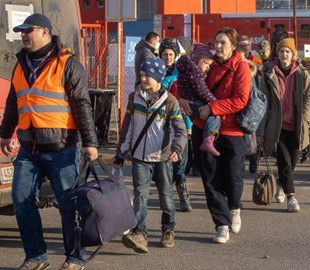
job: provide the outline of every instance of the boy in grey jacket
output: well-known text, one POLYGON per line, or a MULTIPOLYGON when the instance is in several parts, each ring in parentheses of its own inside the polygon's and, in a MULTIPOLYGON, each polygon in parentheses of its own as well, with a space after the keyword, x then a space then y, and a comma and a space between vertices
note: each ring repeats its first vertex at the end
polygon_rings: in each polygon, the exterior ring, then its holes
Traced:
POLYGON ((172 178, 172 169, 171 162, 177 162, 181 156, 187 140, 187 134, 178 103, 174 96, 167 91, 161 84, 166 72, 166 67, 164 62, 158 58, 152 58, 144 61, 141 66, 141 85, 137 86, 135 92, 130 94, 128 104, 121 131, 120 138, 114 163, 114 167, 118 168, 122 166, 126 155, 132 150, 143 128, 150 117, 161 106, 155 118, 140 141, 132 155, 132 171, 134 191, 134 207, 137 223, 131 234, 124 235, 122 241, 125 246, 139 253, 147 253, 147 231, 146 226, 147 204, 151 183, 154 180, 158 189, 160 204, 162 212, 162 233, 161 246, 170 248, 174 246, 175 207, 173 195, 172 178))

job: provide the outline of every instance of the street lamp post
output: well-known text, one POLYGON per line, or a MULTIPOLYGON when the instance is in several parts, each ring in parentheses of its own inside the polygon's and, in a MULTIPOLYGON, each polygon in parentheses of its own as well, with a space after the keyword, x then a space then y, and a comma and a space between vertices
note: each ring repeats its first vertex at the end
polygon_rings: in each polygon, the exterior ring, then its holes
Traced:
POLYGON ((294 0, 293 3, 293 21, 294 35, 295 45, 297 49, 297 21, 296 10, 297 0, 294 0))

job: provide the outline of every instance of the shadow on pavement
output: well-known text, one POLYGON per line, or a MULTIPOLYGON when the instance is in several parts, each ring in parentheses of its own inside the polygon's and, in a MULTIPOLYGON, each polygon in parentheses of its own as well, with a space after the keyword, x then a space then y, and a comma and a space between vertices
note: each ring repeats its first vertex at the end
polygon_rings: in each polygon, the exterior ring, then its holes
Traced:
POLYGON ((268 208, 263 208, 265 206, 262 206, 262 208, 258 208, 243 207, 242 210, 245 211, 243 210, 252 211, 265 211, 277 213, 283 213, 287 214, 288 213, 286 207, 282 209, 268 208))
MULTIPOLYGON (((60 228, 44 228, 43 231, 45 234, 48 233, 56 234, 60 234, 62 233, 62 229, 60 228)), ((10 232, 15 232, 19 233, 19 229, 17 228, 0 228, 0 233, 1 231, 10 232)))
POLYGON ((19 232, 19 229, 17 228, 0 228, 0 233, 1 231, 10 232, 19 232))
MULTIPOLYGON (((108 252, 102 251, 98 254, 100 255, 109 256, 133 256, 137 254, 140 255, 137 253, 128 253, 112 252, 108 252)), ((129 249, 127 250, 131 250, 133 249, 129 249)))

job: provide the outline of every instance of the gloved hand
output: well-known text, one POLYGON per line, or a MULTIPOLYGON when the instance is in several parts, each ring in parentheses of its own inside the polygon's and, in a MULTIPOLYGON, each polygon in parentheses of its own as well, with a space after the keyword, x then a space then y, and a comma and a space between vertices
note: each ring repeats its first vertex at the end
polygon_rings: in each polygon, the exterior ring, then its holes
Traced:
POLYGON ((114 164, 114 168, 117 169, 118 169, 123 166, 124 162, 124 159, 117 156, 114 157, 114 162, 113 162, 114 164))

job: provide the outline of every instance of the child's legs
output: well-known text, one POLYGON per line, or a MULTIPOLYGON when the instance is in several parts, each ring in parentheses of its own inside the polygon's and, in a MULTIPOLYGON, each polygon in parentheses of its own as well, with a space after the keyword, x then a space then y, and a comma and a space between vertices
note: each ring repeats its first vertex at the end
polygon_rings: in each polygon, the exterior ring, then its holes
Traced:
POLYGON ((213 135, 217 136, 219 132, 220 124, 221 124, 220 117, 218 116, 209 116, 207 119, 204 130, 204 136, 208 136, 213 135))
POLYGON ((159 195, 160 205, 162 212, 163 210, 162 217, 162 230, 164 231, 169 229, 173 230, 175 225, 175 211, 174 193, 172 183, 172 165, 170 161, 164 162, 156 162, 155 168, 155 172, 156 178, 155 180, 159 195))
POLYGON ((146 224, 147 208, 147 204, 149 196, 150 189, 154 166, 153 168, 153 163, 149 163, 137 160, 138 159, 133 159, 132 168, 133 183, 134 191, 134 201, 133 201, 135 216, 136 214, 137 224, 133 231, 134 232, 141 232, 147 234, 146 224))

